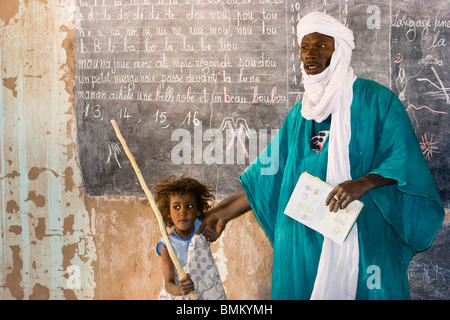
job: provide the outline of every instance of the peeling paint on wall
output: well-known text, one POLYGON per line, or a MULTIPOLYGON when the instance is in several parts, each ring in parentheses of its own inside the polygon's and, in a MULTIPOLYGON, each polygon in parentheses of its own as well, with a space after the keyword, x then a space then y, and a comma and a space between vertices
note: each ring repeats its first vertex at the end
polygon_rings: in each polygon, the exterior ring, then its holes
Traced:
POLYGON ((11 21, 16 15, 19 11, 19 7, 20 3, 19 0, 9 0, 7 6, 6 4, 6 0, 0 7, 0 20, 5 24, 3 25, 8 25, 11 21))
POLYGON ((4 210, 8 213, 15 213, 19 211, 19 206, 18 206, 16 201, 14 200, 9 200, 6 205, 6 210, 4 210))
POLYGON ((11 250, 14 263, 11 270, 6 277, 4 284, 2 284, 1 288, 8 290, 5 298, 8 299, 8 296, 15 299, 24 299, 24 288, 20 285, 22 278, 21 272, 23 265, 23 263, 20 252, 20 248, 17 244, 13 246, 8 246, 11 250))
POLYGON ((146 200, 133 197, 126 198, 109 196, 111 197, 85 197, 85 205, 95 223, 95 243, 98 249, 97 258, 97 275, 96 280, 99 285, 96 294, 96 298, 101 299, 154 299, 158 296, 162 279, 161 266, 154 247, 161 237, 156 219, 150 209, 149 205, 146 200))
POLYGON ((30 300, 48 300, 50 297, 50 293, 49 288, 38 283, 36 283, 33 288, 32 294, 29 297, 30 300))
POLYGON ((228 273, 227 266, 228 259, 227 258, 224 249, 224 243, 223 241, 226 236, 227 231, 225 230, 222 235, 217 241, 217 247, 218 247, 214 253, 213 254, 214 259, 219 272, 220 277, 222 281, 223 282, 227 280, 228 273))
POLYGON ((35 204, 36 208, 44 207, 45 205, 45 197, 42 195, 37 195, 35 191, 31 191, 28 193, 28 197, 24 200, 26 201, 24 202, 31 201, 35 204))
POLYGON ((13 0, 0 2, 0 115, 0 177, 2 214, 0 221, 1 234, 0 247, 0 299, 94 299, 96 285, 94 273, 96 254, 89 214, 84 207, 83 195, 80 189, 81 181, 80 172, 74 155, 76 146, 74 125, 75 119, 73 90, 74 42, 74 0, 53 2, 41 1, 19 1, 13 0), (68 288, 68 267, 73 265, 80 270, 81 284, 79 288, 68 288))
POLYGON ((35 232, 35 236, 37 240, 43 240, 44 236, 50 236, 44 232, 46 232, 46 219, 44 218, 38 218, 38 223, 36 227, 34 228, 35 232))
POLYGON ((7 78, 3 79, 3 86, 11 91, 14 97, 17 97, 17 84, 16 86, 17 77, 10 77, 12 78, 7 78))
POLYGON ((64 174, 64 180, 65 192, 68 192, 73 191, 74 187, 73 176, 74 173, 72 168, 71 167, 67 167, 64 171, 63 176, 64 174))
POLYGON ((42 172, 48 171, 52 172, 55 177, 59 177, 59 174, 52 170, 47 168, 41 168, 33 167, 29 170, 28 175, 28 179, 31 180, 36 180, 42 172))

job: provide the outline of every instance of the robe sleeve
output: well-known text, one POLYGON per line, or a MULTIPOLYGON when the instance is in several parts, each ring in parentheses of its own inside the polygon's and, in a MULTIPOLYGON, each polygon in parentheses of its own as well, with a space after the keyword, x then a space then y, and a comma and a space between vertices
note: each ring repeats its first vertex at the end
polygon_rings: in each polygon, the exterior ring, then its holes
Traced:
POLYGON ((433 178, 419 145, 417 138, 406 110, 395 94, 389 90, 383 94, 378 96, 378 105, 387 108, 382 126, 378 132, 379 143, 373 161, 372 169, 370 174, 378 174, 384 177, 397 180, 397 184, 385 187, 377 188, 370 191, 370 195, 388 223, 392 225, 403 240, 414 250, 421 251, 429 247, 441 225, 445 215, 444 209, 433 178))
POLYGON ((300 108, 297 104, 291 109, 278 132, 262 153, 249 165, 239 178, 254 213, 272 244, 273 244, 274 234, 279 202, 280 194, 284 172, 289 150, 289 135, 295 123, 295 119, 300 108))

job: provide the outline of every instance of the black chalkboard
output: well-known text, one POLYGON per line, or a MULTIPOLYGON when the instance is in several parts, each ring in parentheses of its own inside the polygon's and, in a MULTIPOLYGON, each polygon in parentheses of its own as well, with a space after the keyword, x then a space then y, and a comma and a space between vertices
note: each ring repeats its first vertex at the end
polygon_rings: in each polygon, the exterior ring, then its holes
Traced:
POLYGON ((259 154, 279 128, 288 110, 298 99, 298 93, 290 93, 288 86, 289 65, 296 48, 292 43, 295 37, 291 30, 296 21, 286 23, 286 3, 273 4, 251 1, 149 1, 143 0, 121 1, 77 1, 77 28, 76 99, 79 152, 85 191, 91 195, 114 194, 141 194, 140 187, 121 149, 109 123, 110 118, 116 120, 149 185, 172 174, 187 174, 199 179, 217 191, 217 196, 229 194, 238 187, 238 175, 259 154))
POLYGON ((448 258, 450 254, 449 240, 450 236, 450 224, 447 220, 443 224, 430 248, 425 251, 421 252, 414 256, 409 265, 408 272, 409 285, 412 299, 417 300, 448 300, 450 297, 450 263, 448 258))
POLYGON ((392 89, 398 94, 409 114, 420 144, 434 177, 445 206, 449 208, 449 190, 450 182, 448 172, 449 164, 450 146, 448 142, 449 130, 448 131, 450 98, 449 68, 448 64, 449 58, 450 39, 449 35, 450 25, 450 6, 448 2, 433 2, 433 5, 424 5, 419 1, 411 1, 415 8, 411 12, 403 2, 394 7, 392 13, 391 42, 391 77, 392 89))
POLYGON ((448 60, 450 15, 448 1, 441 0, 425 6, 423 1, 392 1, 332 0, 326 1, 239 0, 76 0, 76 48, 75 91, 79 156, 85 192, 90 195, 120 194, 125 195, 144 195, 108 120, 116 120, 149 185, 171 174, 187 174, 200 180, 216 190, 216 197, 220 199, 239 189, 238 176, 266 145, 282 123, 288 111, 302 97, 299 51, 296 41, 296 24, 303 15, 312 11, 325 11, 347 24, 354 32, 356 44, 352 64, 358 76, 375 80, 391 88, 399 95, 407 109, 445 205, 449 208, 448 153, 447 131, 449 96, 448 60))

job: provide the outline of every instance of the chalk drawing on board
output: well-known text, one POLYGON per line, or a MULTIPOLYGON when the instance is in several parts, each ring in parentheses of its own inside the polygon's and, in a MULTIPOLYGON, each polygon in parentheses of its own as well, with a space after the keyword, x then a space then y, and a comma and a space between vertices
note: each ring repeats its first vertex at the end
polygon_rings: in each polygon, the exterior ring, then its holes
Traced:
POLYGON ((438 141, 433 141, 433 136, 432 134, 430 140, 428 140, 426 132, 422 137, 422 142, 420 142, 420 146, 426 159, 431 160, 433 156, 434 153, 441 153, 438 151, 439 149, 436 145, 440 142, 438 141))
POLYGON ((106 164, 110 164, 111 159, 113 156, 115 160, 120 169, 121 167, 121 165, 118 159, 117 155, 120 153, 121 153, 121 149, 119 145, 117 143, 113 142, 106 142, 108 143, 104 144, 102 148, 107 148, 108 150, 108 156, 106 162, 106 164))
POLYGON ((399 98, 402 102, 403 101, 406 99, 405 93, 407 86, 408 81, 405 75, 405 69, 403 68, 399 68, 398 76, 397 77, 395 81, 397 89, 398 89, 399 93, 399 98))
POLYGON ((406 110, 415 109, 413 110, 418 110, 425 109, 433 113, 442 114, 448 114, 448 112, 441 111, 437 111, 429 107, 424 105, 424 106, 417 107, 412 104, 409 104, 406 109, 406 110))
POLYGON ((443 61, 435 58, 430 54, 420 60, 419 60, 418 64, 420 65, 422 64, 427 65, 431 65, 435 64, 441 66, 443 65, 443 61))
POLYGON ((249 154, 245 145, 245 143, 241 136, 242 136, 243 132, 249 139, 251 133, 246 120, 242 118, 238 118, 235 122, 232 117, 225 117, 222 122, 220 129, 222 131, 229 129, 231 134, 231 140, 227 146, 226 150, 226 154, 230 154, 229 153, 232 147, 234 147, 234 138, 236 137, 239 144, 243 150, 244 154, 245 154, 245 158, 249 158, 249 154))
POLYGON ((431 93, 434 97, 439 98, 445 98, 447 104, 450 104, 450 100, 449 96, 448 91, 450 88, 446 88, 443 83, 436 70, 433 66, 431 66, 431 70, 432 70, 437 80, 439 85, 436 84, 427 78, 417 78, 418 81, 426 81, 430 83, 433 86, 438 89, 438 93, 434 92, 431 93))

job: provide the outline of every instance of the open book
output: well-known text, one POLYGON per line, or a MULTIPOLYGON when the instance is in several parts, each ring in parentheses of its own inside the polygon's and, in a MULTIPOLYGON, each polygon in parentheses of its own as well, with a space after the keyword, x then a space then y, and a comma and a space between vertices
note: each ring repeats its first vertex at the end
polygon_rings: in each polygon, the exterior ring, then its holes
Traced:
POLYGON ((325 201, 328 195, 334 187, 304 171, 300 177, 285 209, 284 213, 294 219, 320 233, 340 245, 344 242, 352 228, 363 206, 362 202, 358 200, 351 202, 345 209, 341 209, 336 212, 330 212, 328 206, 325 205, 325 201))

